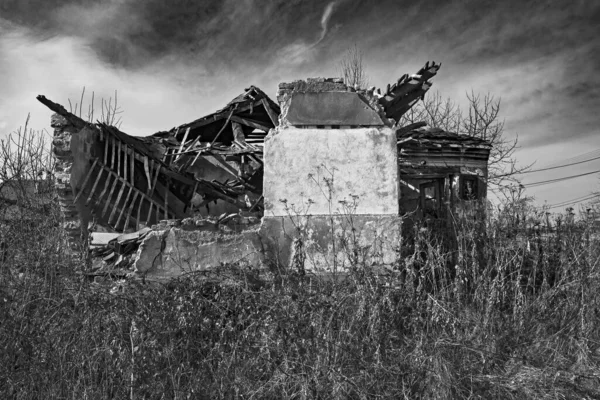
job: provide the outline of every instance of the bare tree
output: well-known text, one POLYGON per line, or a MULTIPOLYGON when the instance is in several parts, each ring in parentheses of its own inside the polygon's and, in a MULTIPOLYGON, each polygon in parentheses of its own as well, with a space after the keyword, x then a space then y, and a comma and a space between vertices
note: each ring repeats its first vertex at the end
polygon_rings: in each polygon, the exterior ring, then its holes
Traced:
POLYGON ((423 121, 430 126, 487 140, 492 146, 489 162, 488 177, 488 182, 492 189, 501 190, 510 186, 519 185, 518 174, 528 170, 532 165, 518 167, 514 152, 518 149, 518 137, 510 139, 505 136, 504 123, 500 118, 501 100, 489 94, 482 97, 472 91, 466 95, 468 103, 468 109, 465 114, 456 103, 449 98, 445 99, 437 92, 415 105, 403 116, 397 125, 402 126, 412 123, 423 121))
POLYGON ((357 88, 366 88, 368 84, 368 80, 363 63, 363 54, 356 44, 352 47, 348 48, 339 63, 340 72, 344 79, 344 82, 349 86, 357 88))
POLYGON ((40 199, 31 196, 32 185, 36 186, 38 191, 41 183, 44 188, 50 187, 49 181, 51 177, 51 156, 46 132, 36 132, 28 128, 29 119, 28 115, 24 128, 20 128, 16 131, 8 135, 6 139, 0 140, 0 199, 3 203, 16 204, 31 206, 32 201, 40 199))

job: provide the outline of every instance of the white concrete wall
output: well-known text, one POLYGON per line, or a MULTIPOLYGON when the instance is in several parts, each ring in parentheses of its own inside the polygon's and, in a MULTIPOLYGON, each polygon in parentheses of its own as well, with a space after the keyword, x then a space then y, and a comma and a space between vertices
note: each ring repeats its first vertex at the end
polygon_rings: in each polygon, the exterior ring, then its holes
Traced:
POLYGON ((272 130, 265 140, 264 157, 265 162, 264 181, 265 216, 285 216, 289 214, 281 200, 286 199, 288 206, 294 205, 298 212, 314 215, 328 215, 332 212, 342 211, 340 200, 352 200, 351 195, 359 196, 354 214, 398 215, 398 175, 396 137, 390 128, 334 129, 302 129, 290 127, 279 130, 272 130), (331 195, 327 185, 323 178, 332 180, 331 195), (315 203, 308 207, 309 198, 315 203))

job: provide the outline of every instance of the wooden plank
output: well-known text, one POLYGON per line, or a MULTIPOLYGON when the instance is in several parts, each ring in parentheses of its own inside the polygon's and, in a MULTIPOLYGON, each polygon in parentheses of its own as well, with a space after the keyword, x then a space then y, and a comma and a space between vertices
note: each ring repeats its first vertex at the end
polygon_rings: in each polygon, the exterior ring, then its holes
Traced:
POLYGON ((128 146, 124 144, 123 145, 122 147, 123 151, 123 175, 122 175, 125 181, 128 181, 128 169, 129 165, 128 160, 128 146))
MULTIPOLYGON (((134 193, 134 187, 132 186, 126 185, 130 187, 123 203, 123 207, 121 208, 117 219, 114 225, 114 229, 117 230, 117 228, 120 222, 124 212, 127 209, 128 205, 129 199, 132 193, 134 193)), ((125 182, 127 183, 126 179, 125 182)), ((109 222, 110 224, 110 219, 109 222)))
POLYGON ((111 199, 116 187, 118 182, 119 182, 118 175, 114 174, 110 174, 113 175, 114 175, 115 178, 109 194, 106 199, 106 202, 101 215, 104 216, 107 212, 110 202, 111 199))
POLYGON ((145 194, 141 193, 140 197, 140 201, 139 201, 137 214, 136 219, 136 230, 139 230, 140 228, 140 221, 141 211, 144 199, 146 198, 145 194))
POLYGON ((160 173, 161 167, 160 163, 156 169, 156 171, 152 185, 150 188, 148 195, 150 198, 153 196, 154 190, 156 186, 157 180, 160 173))
POLYGON ((108 219, 108 222, 110 225, 112 220, 119 208, 119 204, 126 187, 128 185, 126 181, 123 181, 123 178, 119 176, 119 180, 120 180, 122 184, 118 194, 114 205, 110 215, 108 219))
POLYGON ((412 123, 404 126, 396 130, 396 136, 400 136, 404 134, 412 131, 425 126, 428 124, 425 122, 415 122, 417 123, 412 123))
POLYGON ((114 168, 115 164, 116 143, 116 142, 115 138, 111 136, 111 168, 115 169, 114 168))
POLYGON ((69 112, 61 105, 53 102, 42 95, 37 95, 36 99, 53 111, 59 114, 67 119, 71 124, 80 129, 88 125, 84 120, 69 112))
POLYGON ((213 140, 210 145, 209 148, 213 146, 213 145, 217 140, 220 136, 223 131, 228 124, 235 110, 232 110, 229 115, 227 119, 221 128, 218 132, 213 140))
POLYGON ((152 210, 154 204, 151 200, 149 203, 149 206, 150 204, 145 225, 148 226, 151 218, 152 210))
POLYGON ((258 121, 253 120, 236 116, 232 116, 230 119, 235 122, 252 127, 252 128, 264 130, 264 131, 268 132, 271 128, 267 126, 262 124, 258 121))
MULTIPOLYGON (((106 179, 104 187, 96 203, 97 206, 102 200, 108 189, 111 180, 111 176, 109 173, 106 179)), ((109 200, 108 198, 107 202, 109 200)))
POLYGON ((125 232, 129 224, 130 219, 132 211, 139 194, 140 193, 136 191, 134 194, 134 196, 131 202, 127 213, 124 221, 124 225, 123 232, 125 232))
POLYGON ((92 165, 92 166, 88 172, 85 177, 82 185, 79 191, 73 201, 74 204, 79 198, 83 192, 98 162, 98 159, 95 159, 92 165))
MULTIPOLYGON (((179 148, 178 153, 181 153, 183 149, 185 143, 187 139, 188 135, 190 131, 190 128, 188 127, 185 133, 182 141, 179 148)), ((178 160, 180 156, 181 155, 177 155, 175 159, 176 160, 178 160)))
POLYGON ((144 167, 144 171, 146 176, 147 182, 147 187, 149 190, 152 184, 152 181, 150 173, 149 165, 149 161, 148 157, 144 157, 144 162, 143 160, 144 167))
POLYGON ((134 155, 135 153, 133 148, 129 150, 131 151, 130 159, 130 169, 131 167, 130 174, 130 180, 132 185, 135 185, 134 175, 135 169, 135 159, 134 155))
MULTIPOLYGON (((164 211, 165 219, 168 219, 168 190, 166 190, 164 194, 164 199, 165 203, 164 208, 165 209, 164 211)), ((168 186, 168 180, 167 182, 167 188, 168 186)))
POLYGON ((117 166, 116 171, 119 176, 121 176, 120 168, 121 162, 121 142, 117 140, 116 139, 117 143, 116 143, 118 147, 116 151, 117 151, 117 166))
POLYGON ((192 162, 187 165, 186 168, 190 166, 194 165, 194 164, 202 153, 203 152, 198 151, 198 152, 192 161, 192 162))
POLYGON ((194 147, 200 140, 202 136, 202 134, 199 134, 192 142, 189 146, 187 146, 183 153, 191 151, 194 147))
POLYGON ((253 154, 249 153, 248 156, 249 158, 258 163, 261 165, 263 165, 264 164, 262 159, 259 157, 253 154))
MULTIPOLYGON (((143 194, 143 192, 131 185, 121 177, 107 167, 102 165, 102 168, 115 178, 115 182, 113 186, 113 190, 111 190, 111 197, 115 186, 117 182, 121 182, 123 187, 122 186, 121 192, 123 189, 125 187, 133 188, 132 189, 140 194, 143 194)), ((146 197, 149 202, 158 208, 162 209, 163 207, 157 202, 153 199, 146 197)), ((115 207, 115 209, 119 202, 118 198, 115 207)), ((106 213, 106 205, 103 213, 106 213)), ((109 220, 113 219, 111 217, 109 220)), ((108 206, 108 201, 107 204, 108 206)))
POLYGON ((206 158, 205 156, 205 160, 218 167, 224 170, 233 176, 237 178, 238 176, 238 172, 230 165, 219 155, 211 152, 206 158))
POLYGON ((105 142, 104 157, 104 165, 107 165, 109 143, 108 136, 106 136, 104 142, 105 142))
MULTIPOLYGON (((211 116, 204 117, 200 119, 187 124, 181 126, 176 129, 187 127, 194 129, 214 122, 220 119, 226 118, 229 113, 229 109, 228 111, 224 111, 220 113, 214 114, 211 116)), ((252 109, 254 105, 253 103, 246 104, 248 105, 237 107, 234 111, 239 112, 243 112, 252 109)))
POLYGON ((261 195, 256 201, 249 209, 248 211, 250 212, 254 210, 258 205, 261 200, 263 199, 263 195, 261 195))
POLYGON ((273 124, 276 128, 278 125, 278 117, 274 111, 271 108, 268 102, 264 97, 262 100, 261 98, 261 102, 273 124))
POLYGON ((104 170, 102 169, 100 169, 97 176, 95 181, 90 192, 85 204, 86 204, 86 207, 90 202, 97 187, 101 177, 102 177, 104 170))

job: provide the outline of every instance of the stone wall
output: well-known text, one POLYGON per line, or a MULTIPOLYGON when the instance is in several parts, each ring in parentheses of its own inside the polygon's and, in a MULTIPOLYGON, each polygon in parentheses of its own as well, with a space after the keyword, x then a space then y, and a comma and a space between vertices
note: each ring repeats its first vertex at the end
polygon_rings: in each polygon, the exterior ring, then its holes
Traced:
POLYGON ((53 152, 55 159, 55 182, 59 203, 64 219, 64 227, 68 235, 70 243, 72 248, 76 249, 83 243, 82 239, 86 237, 87 231, 87 226, 80 220, 78 210, 74 203, 75 191, 71 183, 71 178, 74 160, 74 154, 71 147, 73 136, 78 133, 78 129, 73 126, 63 117, 55 113, 51 119, 51 127, 54 128, 53 143, 53 152))

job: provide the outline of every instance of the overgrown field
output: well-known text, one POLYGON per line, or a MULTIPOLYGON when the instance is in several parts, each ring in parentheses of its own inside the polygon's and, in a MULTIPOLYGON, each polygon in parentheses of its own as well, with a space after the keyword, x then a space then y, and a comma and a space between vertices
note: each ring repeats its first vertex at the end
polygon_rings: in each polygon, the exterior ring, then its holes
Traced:
POLYGON ((259 399, 374 399, 378 398, 583 399, 600 398, 600 244, 584 221, 565 222, 552 235, 510 230, 491 219, 482 232, 472 226, 458 228, 459 239, 451 246, 441 243, 425 229, 416 229, 410 249, 407 243, 394 270, 376 276, 367 265, 355 265, 346 278, 323 281, 305 274, 249 271, 227 265, 210 277, 192 275, 161 285, 138 282, 96 284, 79 275, 85 265, 75 257, 67 257, 56 210, 2 226, 3 247, 0 281, 0 397, 7 399, 101 399, 113 398, 184 399, 252 398, 259 399))

